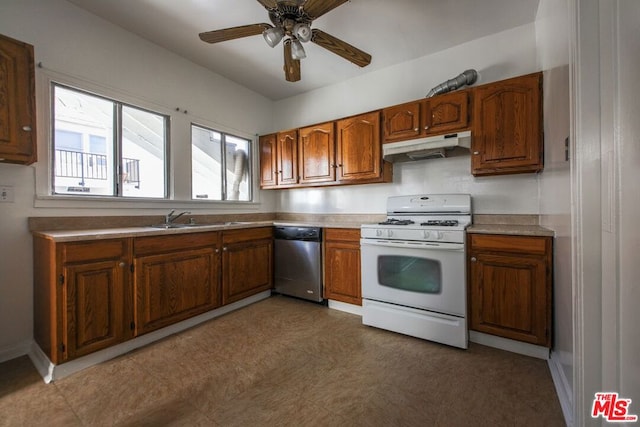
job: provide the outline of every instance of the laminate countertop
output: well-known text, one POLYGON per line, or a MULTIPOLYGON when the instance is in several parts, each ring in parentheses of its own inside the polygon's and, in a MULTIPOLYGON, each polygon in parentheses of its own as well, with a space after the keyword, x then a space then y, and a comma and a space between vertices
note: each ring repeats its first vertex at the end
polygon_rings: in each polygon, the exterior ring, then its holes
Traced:
POLYGON ((316 222, 276 221, 265 221, 227 222, 208 224, 198 224, 194 226, 183 226, 175 228, 161 228, 149 226, 70 230, 32 231, 32 235, 58 242, 67 242, 110 239, 151 236, 172 235, 243 229, 278 226, 315 226, 325 228, 360 228, 361 223, 347 222, 316 222))
POLYGON ((525 225, 503 224, 473 224, 466 229, 467 234, 494 234, 511 235, 534 236, 547 236, 554 237, 554 231, 538 225, 525 225))

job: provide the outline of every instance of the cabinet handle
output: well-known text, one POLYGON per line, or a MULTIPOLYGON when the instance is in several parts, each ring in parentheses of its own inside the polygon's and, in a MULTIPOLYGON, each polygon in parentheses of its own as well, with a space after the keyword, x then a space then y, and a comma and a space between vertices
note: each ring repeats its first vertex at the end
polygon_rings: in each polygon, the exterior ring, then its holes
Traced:
POLYGON ((227 251, 227 247, 223 247, 223 251, 226 252, 227 251))
POLYGON ((22 127, 22 130, 28 132, 32 131, 32 130, 31 126, 27 125, 26 125, 22 127))
POLYGON ((479 151, 474 151, 473 154, 475 155, 479 155, 480 154, 479 151))
POLYGON ((419 131, 419 128, 415 127, 417 128, 414 128, 414 131, 417 132, 419 131))
POLYGON ((429 128, 428 124, 427 126, 424 127, 424 130, 428 130, 429 128))
POLYGON ((126 266, 126 263, 125 262, 121 262, 117 265, 122 268, 126 266))
POLYGON ((476 262, 477 260, 477 258, 475 257, 471 257, 470 260, 472 262, 476 262))
POLYGON ((219 253, 220 252, 219 249, 215 249, 215 253, 219 253))
POLYGON ((336 165, 339 167, 343 167, 343 165, 341 164, 336 165))

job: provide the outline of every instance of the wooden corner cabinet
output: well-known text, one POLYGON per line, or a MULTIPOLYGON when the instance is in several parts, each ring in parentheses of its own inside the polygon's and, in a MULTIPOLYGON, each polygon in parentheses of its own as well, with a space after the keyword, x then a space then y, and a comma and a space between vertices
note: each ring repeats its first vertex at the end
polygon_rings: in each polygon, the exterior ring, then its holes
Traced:
POLYGON ((37 161, 36 148, 35 80, 34 61, 34 50, 32 45, 25 43, 0 35, 0 162, 23 164, 28 165, 37 161))
POLYGON ((469 128, 470 118, 470 90, 462 90, 390 107, 383 109, 383 143, 395 142, 465 130, 469 128))
POLYGON ((537 172, 543 170, 543 150, 542 73, 540 72, 474 87, 472 144, 471 148, 472 156, 471 163, 472 174, 476 176, 537 172))
POLYGON ((324 298, 362 306, 361 289, 360 246, 360 229, 325 228, 323 237, 324 263, 324 298))
POLYGON ((470 329, 477 331, 546 347, 551 347, 552 313, 552 237, 476 234, 468 234, 468 298, 470 329))

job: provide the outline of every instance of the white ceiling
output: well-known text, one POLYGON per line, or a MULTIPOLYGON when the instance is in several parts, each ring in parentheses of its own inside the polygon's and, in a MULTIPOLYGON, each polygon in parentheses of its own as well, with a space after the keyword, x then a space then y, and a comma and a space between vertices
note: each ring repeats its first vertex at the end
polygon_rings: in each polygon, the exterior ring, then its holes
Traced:
POLYGON ((213 44, 202 42, 197 35, 201 32, 255 23, 270 23, 266 9, 255 0, 67 0, 72 3, 122 27, 273 100, 281 99, 346 80, 369 72, 430 54, 481 37, 526 24, 534 22, 540 0, 351 0, 315 20, 312 25, 372 55, 371 65, 361 68, 312 43, 304 44, 308 57, 301 61, 301 81, 290 83, 284 79, 282 43, 271 49, 260 35, 213 44))

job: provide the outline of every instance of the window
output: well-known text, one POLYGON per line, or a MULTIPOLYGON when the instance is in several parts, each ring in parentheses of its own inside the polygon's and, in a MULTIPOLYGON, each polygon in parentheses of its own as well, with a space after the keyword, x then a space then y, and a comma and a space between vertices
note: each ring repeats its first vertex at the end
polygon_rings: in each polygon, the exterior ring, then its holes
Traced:
POLYGON ((192 199, 204 200, 250 201, 252 197, 251 184, 251 140, 235 136, 196 125, 192 125, 191 129, 192 135, 192 199))
POLYGON ((167 198, 166 150, 168 137, 168 117, 163 115, 57 84, 53 84, 53 194, 110 196, 118 197, 167 198))

